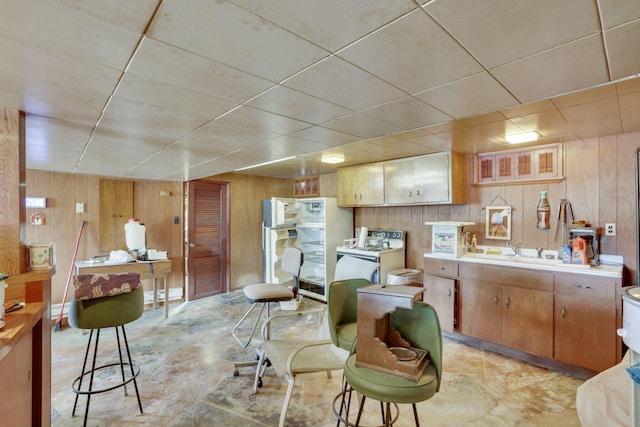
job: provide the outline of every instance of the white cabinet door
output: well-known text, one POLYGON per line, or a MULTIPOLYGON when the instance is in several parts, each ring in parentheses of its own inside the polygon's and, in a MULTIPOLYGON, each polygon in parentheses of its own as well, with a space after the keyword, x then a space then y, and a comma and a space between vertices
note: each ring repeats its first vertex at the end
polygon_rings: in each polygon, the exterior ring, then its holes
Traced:
POLYGON ((450 175, 451 171, 450 162, 450 156, 448 152, 443 152, 419 157, 414 160, 413 171, 415 192, 414 203, 441 203, 451 201, 450 181, 451 183, 450 175))

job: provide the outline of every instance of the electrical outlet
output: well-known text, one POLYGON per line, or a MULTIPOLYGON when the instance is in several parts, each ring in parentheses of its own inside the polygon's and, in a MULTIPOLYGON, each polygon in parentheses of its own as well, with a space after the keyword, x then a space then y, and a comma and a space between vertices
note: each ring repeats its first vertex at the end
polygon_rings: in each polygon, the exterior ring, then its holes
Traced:
POLYGON ((85 204, 83 203, 76 203, 76 213, 84 213, 85 211, 85 204))
POLYGON ((616 236, 616 224, 614 223, 606 223, 605 226, 605 235, 608 236, 616 236))

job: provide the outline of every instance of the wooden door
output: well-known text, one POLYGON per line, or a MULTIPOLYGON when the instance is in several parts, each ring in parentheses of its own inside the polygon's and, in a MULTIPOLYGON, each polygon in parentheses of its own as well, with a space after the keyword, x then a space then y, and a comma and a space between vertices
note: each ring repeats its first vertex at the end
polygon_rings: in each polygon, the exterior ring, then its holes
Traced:
POLYGON ((133 182, 124 180, 111 180, 101 179, 99 183, 99 248, 100 252, 107 255, 114 250, 127 250, 125 237, 124 226, 133 215, 133 182))
POLYGON ((555 294, 555 358, 561 361, 599 372, 609 368, 616 364, 616 319, 615 300, 555 294))
POLYGON ((228 271, 228 184, 209 181, 192 181, 187 183, 188 213, 187 248, 188 300, 194 300, 226 292, 229 286, 228 271))
POLYGON ((501 291, 502 287, 494 283, 464 278, 460 282, 460 299, 459 306, 461 307, 459 328, 461 333, 496 343, 501 343, 502 316, 501 311, 502 296, 501 291))
POLYGON ((509 286, 503 286, 502 299, 503 314, 502 319, 502 344, 534 354, 549 358, 553 358, 553 293, 509 286))

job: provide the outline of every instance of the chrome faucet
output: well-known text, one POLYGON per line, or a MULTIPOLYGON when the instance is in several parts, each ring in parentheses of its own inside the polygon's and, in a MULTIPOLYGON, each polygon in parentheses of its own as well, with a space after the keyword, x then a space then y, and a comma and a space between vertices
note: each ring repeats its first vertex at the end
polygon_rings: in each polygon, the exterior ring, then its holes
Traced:
POLYGON ((540 260, 542 258, 543 248, 536 248, 537 251, 537 255, 540 260))
POLYGON ((518 242, 512 243, 510 240, 508 243, 507 241, 507 246, 511 248, 514 252, 514 256, 519 255, 520 255, 521 248, 520 246, 520 242, 518 242))

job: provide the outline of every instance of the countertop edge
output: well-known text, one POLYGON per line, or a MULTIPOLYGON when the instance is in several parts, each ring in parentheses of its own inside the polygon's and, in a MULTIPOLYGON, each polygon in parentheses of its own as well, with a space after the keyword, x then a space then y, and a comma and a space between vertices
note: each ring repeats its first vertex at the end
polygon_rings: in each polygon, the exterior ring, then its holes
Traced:
POLYGON ((23 309, 5 314, 5 326, 0 331, 0 364, 5 358, 11 352, 20 339, 30 331, 37 323, 42 318, 47 306, 44 302, 35 302, 31 303, 27 303, 23 309))
POLYGON ((549 271, 607 277, 621 279, 623 266, 610 264, 597 266, 592 267, 588 269, 581 269, 570 267, 564 267, 560 265, 548 265, 544 266, 532 264, 518 263, 510 261, 493 260, 477 258, 451 257, 438 256, 431 253, 424 253, 424 258, 438 259, 452 261, 465 262, 469 263, 509 267, 542 271, 549 271))

